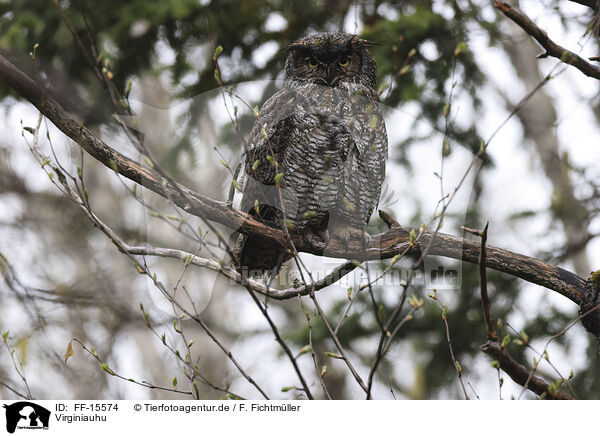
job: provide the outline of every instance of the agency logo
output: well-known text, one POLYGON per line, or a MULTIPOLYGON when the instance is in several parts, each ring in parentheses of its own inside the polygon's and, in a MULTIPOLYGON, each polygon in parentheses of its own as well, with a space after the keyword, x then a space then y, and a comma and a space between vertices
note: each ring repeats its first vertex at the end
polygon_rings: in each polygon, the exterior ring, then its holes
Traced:
POLYGON ((22 401, 8 405, 4 405, 6 416, 6 428, 9 433, 14 433, 16 429, 48 429, 49 425, 50 411, 43 407, 31 402, 22 401))

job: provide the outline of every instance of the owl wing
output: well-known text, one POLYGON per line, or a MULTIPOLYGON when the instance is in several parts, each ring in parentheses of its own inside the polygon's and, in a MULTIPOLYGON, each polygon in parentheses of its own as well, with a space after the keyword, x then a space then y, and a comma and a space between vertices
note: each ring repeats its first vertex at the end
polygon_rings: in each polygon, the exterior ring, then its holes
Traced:
POLYGON ((285 149, 288 143, 286 135, 292 128, 293 122, 295 93, 287 89, 283 89, 275 94, 264 103, 251 131, 248 142, 248 147, 244 154, 244 193, 241 205, 242 210, 249 212, 254 206, 256 199, 261 204, 277 205, 273 190, 268 188, 275 185, 276 168, 274 162, 281 163, 285 149))
MULTIPOLYGON (((327 122, 327 113, 323 113, 324 103, 320 101, 324 90, 332 89, 312 84, 303 84, 297 87, 283 89, 265 102, 251 132, 248 149, 245 154, 245 187, 241 208, 248 210, 258 203, 261 207, 259 211, 260 217, 268 221, 279 221, 272 216, 273 206, 280 210, 284 209, 288 222, 295 230, 302 231, 306 224, 305 213, 317 211, 319 199, 332 196, 331 191, 319 196, 315 189, 327 169, 333 167, 336 159, 328 160, 325 155, 347 153, 336 147, 331 151, 328 144, 335 143, 337 129, 327 122), (279 189, 275 186, 275 174, 280 172, 279 189), (280 193, 283 200, 283 208, 280 204, 280 193), (263 214, 263 205, 269 205, 265 209, 263 214)), ((311 217, 313 221, 324 217, 311 217)))
MULTIPOLYGON (((275 182, 277 171, 275 163, 282 164, 283 154, 288 144, 286 134, 292 127, 293 122, 295 93, 287 89, 283 89, 275 94, 264 103, 249 135, 248 146, 244 153, 243 168, 244 172, 243 195, 240 206, 242 210, 270 225, 277 225, 281 217, 279 195, 275 182)), ((233 251, 235 264, 240 270, 245 269, 259 272, 276 269, 288 258, 286 250, 278 244, 272 243, 253 237, 239 234, 233 251)))
POLYGON ((358 105, 362 115, 357 118, 361 121, 353 125, 356 131, 350 130, 355 144, 354 148, 360 170, 356 173, 358 182, 361 186, 358 192, 354 194, 359 205, 360 213, 358 219, 361 226, 367 224, 371 215, 378 204, 381 193, 381 189, 385 175, 385 169, 388 152, 388 139, 381 105, 374 90, 370 90, 368 93, 364 92, 358 105))
MULTIPOLYGON (((286 220, 300 232, 309 227, 316 231, 327 224, 328 217, 333 214, 352 227, 361 228, 366 225, 379 200, 385 169, 385 160, 387 156, 387 137, 381 109, 374 91, 362 85, 352 84, 350 89, 334 89, 313 84, 304 84, 298 87, 279 91, 264 104, 250 135, 248 148, 245 153, 244 169, 245 173, 244 193, 241 205, 242 210, 256 216, 269 224, 278 226, 282 217, 279 195, 283 197, 286 220), (280 181, 281 193, 275 185, 275 175, 282 172, 280 181)), ((260 270, 276 268, 289 257, 281 246, 241 235, 236 246, 238 265, 260 270)))
POLYGON ((344 221, 356 228, 361 228, 367 224, 372 213, 379 201, 382 186, 385 175, 385 163, 387 158, 388 146, 387 134, 381 106, 377 95, 374 90, 363 85, 348 83, 339 91, 347 94, 340 99, 338 114, 338 119, 344 124, 344 134, 340 136, 350 144, 346 147, 348 153, 341 169, 341 186, 336 207, 344 221))

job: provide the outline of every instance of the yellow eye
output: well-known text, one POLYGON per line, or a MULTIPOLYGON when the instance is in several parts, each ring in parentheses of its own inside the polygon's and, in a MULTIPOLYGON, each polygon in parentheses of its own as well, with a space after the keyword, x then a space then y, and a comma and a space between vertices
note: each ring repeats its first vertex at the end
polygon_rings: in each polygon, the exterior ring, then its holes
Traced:
POLYGON ((318 62, 313 58, 309 58, 307 62, 309 67, 314 68, 316 68, 318 66, 318 62))
POLYGON ((348 66, 350 62, 350 60, 348 57, 344 56, 345 57, 341 57, 338 61, 338 64, 343 67, 348 66))

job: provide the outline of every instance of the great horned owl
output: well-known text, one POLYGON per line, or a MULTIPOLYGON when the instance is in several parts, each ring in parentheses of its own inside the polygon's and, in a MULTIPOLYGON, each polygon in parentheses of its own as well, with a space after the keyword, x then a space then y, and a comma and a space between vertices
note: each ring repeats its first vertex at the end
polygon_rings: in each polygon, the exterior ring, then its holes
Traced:
MULTIPOLYGON (((357 236, 357 230, 364 236, 364 229, 379 200, 387 155, 387 135, 375 87, 377 75, 375 60, 368 50, 369 42, 347 33, 322 33, 305 37, 289 45, 285 66, 284 88, 265 102, 250 134, 243 165, 245 176, 241 209, 274 226, 286 225, 291 232, 302 234, 310 241, 316 236, 326 244, 330 236, 341 238, 347 245, 349 238, 357 236)), ((282 263, 289 259, 289 253, 284 247, 240 234, 233 252, 236 268, 261 274, 265 271, 277 272, 282 263)))

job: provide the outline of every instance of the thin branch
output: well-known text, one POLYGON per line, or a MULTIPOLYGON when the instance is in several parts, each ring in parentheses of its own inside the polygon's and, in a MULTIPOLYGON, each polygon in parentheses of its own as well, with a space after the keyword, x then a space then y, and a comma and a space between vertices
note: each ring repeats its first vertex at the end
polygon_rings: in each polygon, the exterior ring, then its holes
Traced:
POLYGON ((319 368, 316 356, 312 339, 312 329, 311 318, 303 303, 301 298, 298 298, 299 301, 306 318, 308 327, 308 331, 309 345, 311 355, 315 369, 317 375, 322 388, 328 400, 332 400, 332 399, 324 382, 323 377, 324 371, 327 367, 319 368))
POLYGON ((578 55, 568 50, 557 44, 549 38, 547 33, 539 27, 528 17, 508 4, 500 1, 495 1, 494 6, 531 36, 544 48, 545 52, 537 57, 541 58, 550 56, 558 59, 562 62, 573 66, 587 76, 595 78, 600 80, 600 68, 594 66, 578 55))
POLYGON ((202 319, 197 315, 188 312, 169 296, 164 287, 151 273, 146 265, 139 264, 135 259, 133 254, 127 252, 122 245, 124 243, 113 230, 102 222, 91 210, 88 204, 86 204, 80 196, 76 194, 57 168, 53 169, 58 174, 60 182, 67 191, 67 196, 81 208, 84 213, 113 243, 122 252, 128 255, 135 263, 138 268, 151 279, 156 287, 161 290, 167 299, 176 305, 184 313, 200 325, 200 326, 216 345, 220 348, 244 378, 258 390, 264 398, 269 399, 269 397, 250 375, 246 373, 230 351, 216 336, 202 319))
POLYGON ((314 304, 317 311, 326 327, 336 346, 341 355, 341 359, 344 360, 351 373, 361 388, 367 393, 369 392, 368 388, 358 373, 354 368, 346 354, 343 347, 340 342, 337 336, 326 318, 324 313, 318 302, 314 293, 313 292, 310 296, 314 304))
POLYGON ((24 394, 19 392, 6 383, 0 380, 0 385, 4 387, 15 394, 15 395, 24 399, 31 399, 28 397, 24 394))
POLYGON ((89 349, 79 340, 75 338, 71 338, 71 342, 77 342, 82 348, 86 352, 99 362, 103 371, 112 376, 116 377, 120 379, 146 388, 153 389, 175 393, 187 395, 192 395, 192 391, 182 391, 175 388, 170 388, 159 386, 143 380, 141 382, 128 377, 123 376, 119 374, 110 368, 106 362, 100 358, 98 354, 93 348, 89 349))
MULTIPOLYGON (((166 338, 159 334, 153 326, 152 326, 149 313, 145 311, 144 307, 141 303, 140 306, 144 317, 146 326, 157 339, 172 353, 174 357, 184 365, 188 370, 184 372, 187 377, 190 381, 191 387, 194 391, 189 393, 196 399, 200 399, 194 385, 194 382, 197 376, 201 381, 201 382, 215 390, 232 395, 238 399, 243 399, 242 397, 230 391, 229 389, 220 387, 211 382, 207 377, 201 374, 197 368, 198 366, 198 361, 194 366, 191 361, 185 358, 177 350, 167 343, 166 338), (191 374, 187 372, 191 370, 191 374)), ((190 344, 184 336, 180 320, 178 319, 179 323, 177 333, 181 335, 188 356, 191 356, 190 344)), ((173 309, 175 314, 176 307, 174 303, 172 303, 173 309)), ((195 315, 198 316, 197 310, 195 315)))
POLYGON ((514 360, 505 347, 496 341, 489 341, 481 346, 481 350, 492 357, 499 362, 500 366, 514 381, 522 386, 527 384, 529 389, 540 396, 544 395, 548 398, 553 399, 574 399, 569 395, 559 391, 552 391, 549 383, 531 374, 529 370, 514 360))
POLYGON ((462 227, 467 231, 481 237, 481 250, 479 259, 480 287, 484 317, 487 333, 488 341, 479 348, 498 362, 499 368, 505 372, 517 383, 521 385, 524 389, 528 388, 537 394, 544 397, 548 396, 553 399, 573 399, 572 397, 557 390, 552 388, 551 385, 542 379, 534 376, 534 370, 530 371, 513 359, 507 349, 507 344, 501 343, 496 332, 491 313, 491 305, 487 291, 487 278, 485 265, 488 222, 483 231, 478 231, 462 227))
POLYGON ((454 353, 451 340, 450 331, 449 325, 447 319, 447 311, 448 307, 441 302, 437 296, 435 291, 428 296, 431 298, 441 307, 442 311, 442 319, 444 323, 446 336, 446 340, 449 348, 450 356, 457 375, 458 380, 461 387, 466 400, 470 399, 466 390, 462 377, 462 368, 460 364, 457 360, 454 353))
POLYGON ((8 343, 8 332, 3 332, 2 336, 4 344, 8 352, 13 365, 15 371, 19 377, 22 381, 25 388, 27 398, 33 399, 33 397, 26 377, 24 373, 23 365, 21 360, 18 355, 15 357, 16 350, 11 348, 8 343))
POLYGON ((341 278, 356 268, 356 264, 349 262, 341 265, 332 270, 328 275, 312 284, 304 285, 297 288, 291 288, 280 290, 269 287, 260 282, 246 278, 243 280, 240 274, 234 268, 211 259, 203 258, 182 250, 167 248, 147 246, 131 246, 121 240, 119 248, 133 255, 138 255, 153 256, 178 259, 184 262, 216 271, 239 284, 246 283, 252 290, 275 300, 285 300, 294 298, 301 296, 309 295, 312 289, 316 291, 320 290, 336 282, 341 278))
POLYGON ((463 227, 465 231, 478 235, 481 239, 481 250, 479 260, 480 292, 481 296, 484 319, 488 335, 488 340, 494 341, 498 341, 498 336, 496 332, 491 311, 491 305, 487 289, 486 258, 487 254, 486 249, 487 236, 489 224, 489 221, 483 230, 484 231, 477 231, 463 227))
POLYGON ((266 308, 256 295, 256 294, 251 288, 247 287, 248 292, 255 303, 257 305, 263 316, 267 321, 274 335, 276 340, 289 358, 296 373, 302 385, 303 390, 308 398, 312 400, 314 398, 290 348, 281 335, 276 325, 268 313, 266 308))

